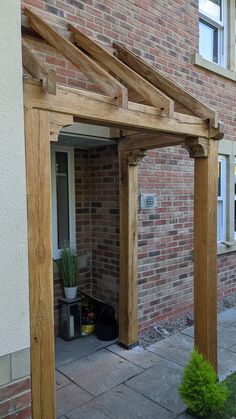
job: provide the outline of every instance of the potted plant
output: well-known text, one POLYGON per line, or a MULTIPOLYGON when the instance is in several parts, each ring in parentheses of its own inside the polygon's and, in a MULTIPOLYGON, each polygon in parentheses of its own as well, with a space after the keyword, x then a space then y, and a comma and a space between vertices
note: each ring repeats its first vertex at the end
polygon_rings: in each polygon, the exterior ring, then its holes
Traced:
POLYGON ((77 285, 78 263, 78 259, 77 255, 75 251, 69 247, 63 247, 60 252, 60 258, 57 263, 59 267, 62 278, 64 288, 65 296, 66 298, 71 299, 75 298, 76 297, 77 289, 77 285))

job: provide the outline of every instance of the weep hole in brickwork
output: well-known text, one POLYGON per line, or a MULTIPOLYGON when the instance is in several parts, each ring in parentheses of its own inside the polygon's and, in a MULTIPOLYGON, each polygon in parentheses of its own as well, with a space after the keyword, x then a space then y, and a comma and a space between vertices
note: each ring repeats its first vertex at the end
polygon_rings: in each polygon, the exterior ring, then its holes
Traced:
POLYGON ((33 419, 55 418, 54 355, 51 234, 50 143, 57 140, 60 129, 77 121, 112 127, 119 151, 120 205, 120 282, 119 343, 128 348, 137 343, 137 217, 138 164, 148 149, 181 144, 188 149, 191 157, 195 158, 194 241, 194 299, 195 321, 195 345, 217 369, 216 304, 216 192, 218 142, 223 136, 223 126, 218 121, 216 112, 187 92, 182 87, 142 60, 122 45, 114 43, 112 52, 97 44, 74 26, 68 25, 63 34, 54 26, 28 8, 24 8, 23 31, 27 30, 41 38, 63 55, 98 87, 102 94, 57 85, 55 71, 34 51, 26 40, 22 39, 23 65, 33 78, 24 78, 25 129, 28 213, 29 271, 31 339, 31 358, 33 419))

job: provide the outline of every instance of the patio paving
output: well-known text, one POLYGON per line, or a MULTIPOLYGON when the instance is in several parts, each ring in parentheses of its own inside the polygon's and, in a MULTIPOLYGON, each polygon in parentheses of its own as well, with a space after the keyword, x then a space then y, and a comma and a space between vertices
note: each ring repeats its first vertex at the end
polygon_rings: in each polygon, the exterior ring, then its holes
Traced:
MULTIPOLYGON (((64 419, 133 419, 139 418, 148 419, 192 419, 185 412, 185 406, 181 400, 178 391, 184 368, 189 357, 193 344, 194 327, 190 327, 177 334, 171 336, 144 349, 138 346, 130 350, 125 350, 113 342, 101 342, 94 336, 87 336, 68 343, 56 338, 56 376, 57 398, 57 418, 64 419)), ((223 379, 236 370, 236 307, 219 314, 218 321, 218 344, 219 378, 223 379)))

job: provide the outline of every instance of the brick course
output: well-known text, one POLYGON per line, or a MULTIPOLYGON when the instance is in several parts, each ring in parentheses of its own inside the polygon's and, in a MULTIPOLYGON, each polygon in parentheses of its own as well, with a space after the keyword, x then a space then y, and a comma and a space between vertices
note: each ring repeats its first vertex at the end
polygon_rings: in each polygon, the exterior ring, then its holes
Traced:
POLYGON ((31 382, 29 378, 24 378, 24 379, 14 382, 6 386, 0 388, 0 418, 23 419, 31 419, 31 382))
MULTIPOLYGON (((236 131, 235 114, 236 105, 235 82, 204 69, 194 66, 191 62, 193 54, 198 51, 198 0, 189 1, 186 8, 186 1, 182 0, 146 0, 114 1, 96 0, 82 1, 72 0, 62 1, 52 0, 48 1, 28 0, 22 2, 36 7, 45 18, 64 27, 66 21, 75 23, 82 31, 96 40, 111 46, 113 40, 123 42, 137 54, 159 69, 217 110, 225 126, 225 139, 234 140, 236 131)), ((138 284, 139 318, 140 330, 145 329, 159 319, 176 316, 192 308, 193 267, 192 260, 193 234, 193 164, 186 151, 178 147, 150 151, 140 166, 139 191, 157 193, 159 205, 157 211, 139 211, 139 280, 138 284)), ((74 86, 97 90, 87 78, 81 74, 59 54, 45 44, 34 40, 33 45, 49 63, 57 69, 58 82, 74 86)), ((218 256, 218 268, 219 296, 227 295, 235 290, 235 253, 218 256)), ((96 215, 105 215, 105 199, 102 195, 104 201, 100 207, 93 206, 96 215)), ((99 276, 93 289, 101 295, 103 285, 99 276)), ((81 224, 86 221, 77 217, 78 239, 82 233, 80 229, 87 228, 81 224)), ((112 229, 118 228, 118 214, 114 214, 114 218, 111 225, 112 229)), ((112 286, 114 293, 112 299, 117 299, 117 276, 112 286)), ((98 275, 99 263, 97 258, 97 268, 92 261, 94 278, 98 275)), ((118 254, 114 246, 111 261, 118 254)), ((98 248, 93 251, 94 261, 96 256, 98 248)), ((100 252, 106 252, 106 248, 99 248, 100 252)), ((91 272, 86 279, 91 280, 91 272)), ((97 196, 94 202, 99 202, 97 196)))

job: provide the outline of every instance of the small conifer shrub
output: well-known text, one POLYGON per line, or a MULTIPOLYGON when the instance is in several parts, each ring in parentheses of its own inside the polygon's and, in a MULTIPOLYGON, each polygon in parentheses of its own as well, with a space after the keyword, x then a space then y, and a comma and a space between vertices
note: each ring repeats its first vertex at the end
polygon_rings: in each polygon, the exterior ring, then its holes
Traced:
POLYGON ((211 364, 204 359, 204 357, 195 350, 193 350, 190 360, 185 368, 183 377, 179 392, 183 400, 191 412, 192 413, 200 417, 207 417, 218 412, 223 406, 227 398, 228 392, 227 388, 224 384, 217 382, 217 376, 211 364))

